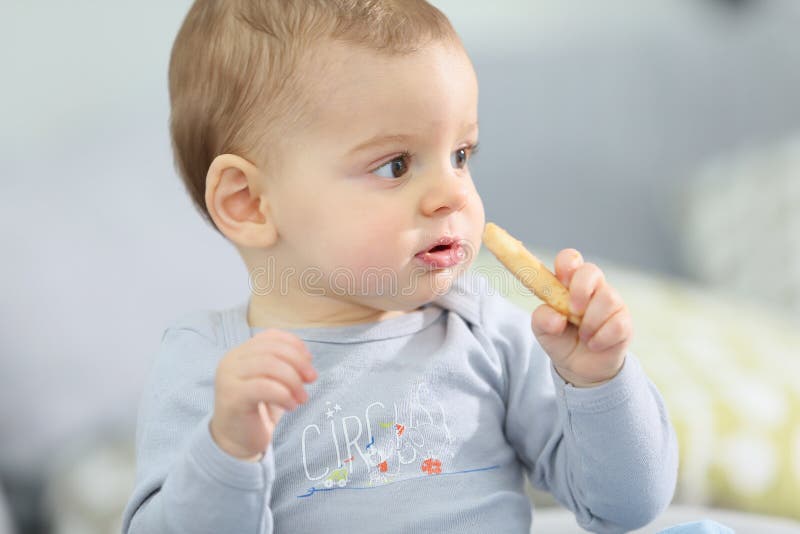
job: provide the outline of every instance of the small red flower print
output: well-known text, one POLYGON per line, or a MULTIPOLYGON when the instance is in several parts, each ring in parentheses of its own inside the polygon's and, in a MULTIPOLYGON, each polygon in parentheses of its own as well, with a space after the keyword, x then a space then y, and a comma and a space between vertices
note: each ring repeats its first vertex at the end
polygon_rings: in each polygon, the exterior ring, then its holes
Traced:
POLYGON ((387 472, 388 468, 388 464, 386 460, 385 460, 379 464, 378 465, 379 471, 383 473, 387 472))
POLYGON ((397 430, 397 435, 401 437, 405 429, 404 425, 400 424, 396 424, 395 426, 397 430))
POLYGON ((441 474, 441 461, 437 459, 433 458, 428 458, 424 460, 421 466, 421 470, 429 475, 437 474, 441 474))

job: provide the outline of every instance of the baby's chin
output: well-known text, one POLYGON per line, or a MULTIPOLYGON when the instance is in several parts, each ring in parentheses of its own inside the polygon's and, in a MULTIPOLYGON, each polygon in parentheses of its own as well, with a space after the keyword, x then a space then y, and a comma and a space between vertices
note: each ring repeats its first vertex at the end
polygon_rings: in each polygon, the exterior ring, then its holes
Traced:
POLYGON ((372 295, 372 306, 387 311, 413 311, 438 299, 450 291, 457 277, 465 271, 462 265, 450 268, 429 272, 422 276, 410 279, 406 285, 397 291, 390 294, 372 295))

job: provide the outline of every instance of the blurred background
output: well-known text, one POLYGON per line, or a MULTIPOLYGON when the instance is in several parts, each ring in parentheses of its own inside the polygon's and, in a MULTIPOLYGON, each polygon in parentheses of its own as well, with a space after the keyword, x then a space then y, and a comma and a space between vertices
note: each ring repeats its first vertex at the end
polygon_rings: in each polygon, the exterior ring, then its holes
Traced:
MULTIPOLYGON (((703 481, 685 482, 677 496, 694 502, 798 518, 800 506, 800 403, 797 332, 800 321, 800 44, 800 2, 789 0, 506 0, 492 2, 433 1, 451 18, 474 62, 480 84, 481 153, 472 164, 473 174, 488 216, 546 256, 568 246, 580 249, 588 260, 619 268, 617 281, 639 296, 659 287, 659 304, 640 304, 663 313, 679 299, 687 306, 667 316, 641 313, 664 328, 643 329, 657 348, 695 328, 689 352, 710 353, 709 328, 669 319, 729 315, 726 325, 714 324, 725 353, 743 350, 743 366, 766 365, 762 377, 797 371, 785 384, 758 383, 751 397, 742 381, 723 384, 732 396, 752 400, 757 407, 740 440, 719 451, 744 470, 748 459, 763 459, 765 442, 778 458, 755 473, 767 497, 748 494, 754 488, 713 463, 716 454, 704 445, 703 481), (758 317, 759 329, 744 335, 743 317, 758 317), (783 414, 765 428, 762 415, 783 414), (782 508, 748 505, 777 500, 782 508), (764 479, 771 473, 788 473, 788 479, 764 479)), ((3 69, 0 90, 0 217, 0 292, 0 533, 69 532, 116 531, 119 509, 133 488, 130 457, 139 395, 165 325, 188 310, 228 307, 247 298, 247 275, 235 250, 200 220, 173 169, 168 134, 167 66, 172 42, 191 1, 142 0, 135 2, 7 2, 0 9, 0 56, 3 69)), ((682 402, 694 407, 683 389, 664 392, 677 411, 682 402)), ((723 411, 725 424, 738 415, 724 397, 710 409, 723 411)), ((708 428, 686 424, 682 445, 692 442, 691 428, 708 428)), ((669 374, 677 384, 696 371, 669 374)), ((655 360, 647 371, 663 369, 655 360)))

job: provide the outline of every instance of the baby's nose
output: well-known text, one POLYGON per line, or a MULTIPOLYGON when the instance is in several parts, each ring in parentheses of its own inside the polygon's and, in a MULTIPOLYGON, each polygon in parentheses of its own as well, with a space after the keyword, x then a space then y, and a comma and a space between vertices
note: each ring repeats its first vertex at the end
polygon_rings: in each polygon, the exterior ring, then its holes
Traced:
POLYGON ((467 182, 462 178, 455 176, 445 176, 436 180, 432 186, 426 191, 421 200, 421 211, 425 214, 430 216, 437 215, 442 215, 463 209, 467 202, 469 197, 469 191, 467 182))

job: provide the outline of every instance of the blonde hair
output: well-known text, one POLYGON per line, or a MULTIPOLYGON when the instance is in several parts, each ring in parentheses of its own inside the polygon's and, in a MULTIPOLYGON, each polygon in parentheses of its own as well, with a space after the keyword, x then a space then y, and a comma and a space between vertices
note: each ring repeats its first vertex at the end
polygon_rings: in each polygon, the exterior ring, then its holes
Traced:
POLYGON ((311 50, 327 40, 335 40, 389 54, 407 54, 432 41, 460 42, 447 17, 425 0, 196 0, 184 20, 173 45, 169 67, 170 131, 176 168, 196 208, 216 230, 204 201, 206 176, 213 159, 220 154, 237 154, 259 165, 276 163, 282 132, 299 122, 304 108, 303 85, 297 72, 311 50))

